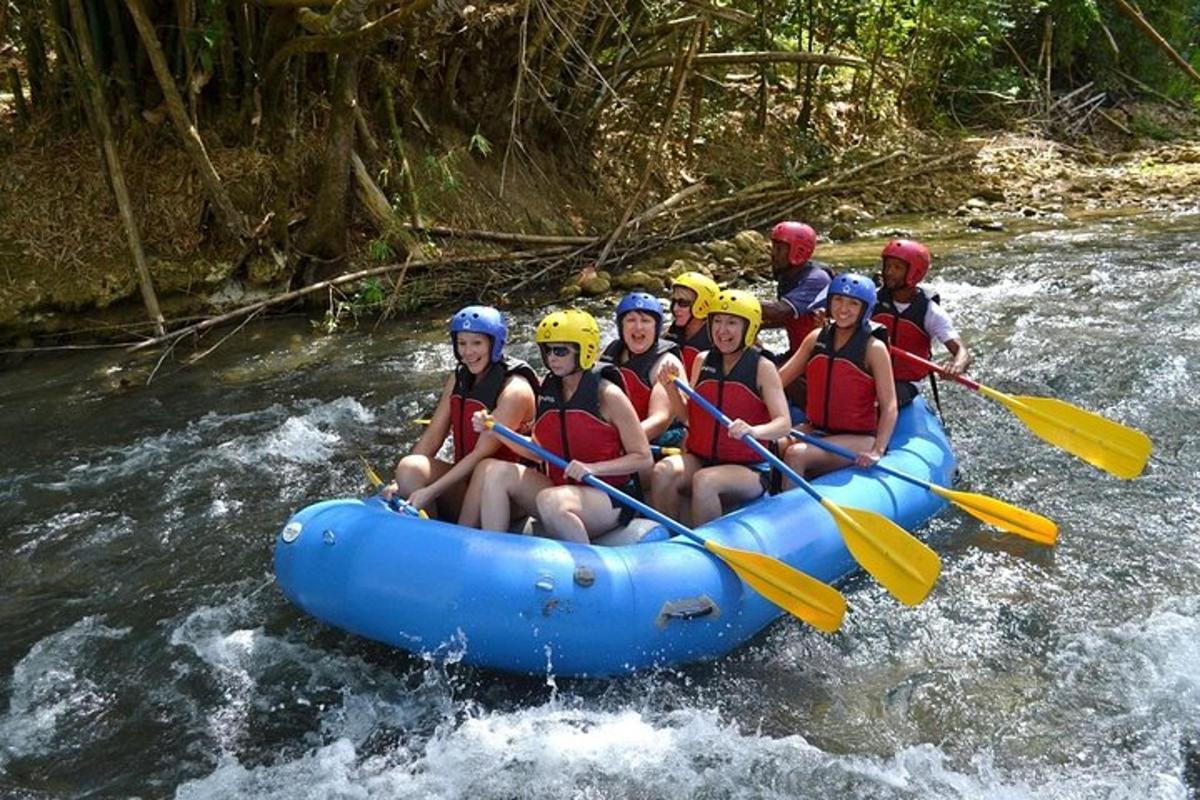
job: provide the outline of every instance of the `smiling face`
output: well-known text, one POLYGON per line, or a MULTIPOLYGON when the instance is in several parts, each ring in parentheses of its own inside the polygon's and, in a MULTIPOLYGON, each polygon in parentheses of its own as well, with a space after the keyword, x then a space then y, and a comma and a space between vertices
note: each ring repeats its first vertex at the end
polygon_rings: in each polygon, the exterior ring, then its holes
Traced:
POLYGON ((629 311, 622 316, 621 323, 621 338, 631 355, 639 355, 646 352, 653 346, 658 334, 658 320, 651 314, 640 311, 629 311))
POLYGON ((738 316, 722 313, 714 313, 709 316, 711 328, 710 335, 714 345, 722 354, 730 354, 735 352, 744 345, 745 332, 748 324, 746 320, 738 316))
POLYGON ((472 374, 478 375, 485 371, 490 364, 490 352, 493 344, 489 335, 463 331, 455 334, 455 349, 458 360, 465 365, 472 374))
POLYGON ((671 288, 671 309, 675 325, 679 327, 685 327, 692 319, 692 307, 698 296, 696 292, 681 285, 676 285, 671 288))
POLYGON ((844 295, 834 295, 830 300, 830 317, 839 328, 852 328, 857 326, 859 322, 859 317, 865 306, 863 302, 854 298, 844 295))

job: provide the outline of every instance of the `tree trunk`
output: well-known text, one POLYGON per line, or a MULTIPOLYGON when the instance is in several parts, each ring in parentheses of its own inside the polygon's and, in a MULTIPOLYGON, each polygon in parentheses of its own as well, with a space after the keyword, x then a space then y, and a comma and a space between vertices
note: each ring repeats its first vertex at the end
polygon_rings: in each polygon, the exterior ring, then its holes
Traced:
POLYGON ((92 53, 85 13, 80 0, 69 0, 68 5, 75 33, 86 90, 96 128, 99 132, 103 151, 112 187, 127 236, 143 301, 150 319, 154 322, 157 335, 164 335, 164 322, 144 253, 138 225, 133 212, 100 85, 100 77, 92 53))
POLYGON ((346 235, 349 217, 351 165, 355 131, 354 107, 356 103, 359 56, 355 53, 338 56, 333 90, 331 116, 326 142, 320 187, 298 244, 302 257, 310 260, 305 270, 304 279, 306 283, 322 279, 334 271, 329 265, 336 265, 345 259, 347 251, 346 235))

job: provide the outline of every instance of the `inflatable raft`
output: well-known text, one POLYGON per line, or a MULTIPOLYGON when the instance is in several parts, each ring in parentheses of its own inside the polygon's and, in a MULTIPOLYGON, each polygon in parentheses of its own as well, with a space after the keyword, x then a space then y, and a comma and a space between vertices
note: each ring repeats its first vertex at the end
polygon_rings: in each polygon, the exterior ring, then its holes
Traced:
MULTIPOLYGON (((727 565, 685 537, 668 537, 662 526, 640 519, 588 546, 538 537, 480 531, 396 513, 379 500, 338 499, 307 506, 292 517, 277 537, 274 562, 276 577, 287 599, 308 614, 343 630, 410 651, 513 672, 585 676, 604 676, 718 658, 746 642, 783 612, 743 583, 727 565)), ((857 570, 830 514, 803 491, 794 490, 755 501, 695 530, 721 544, 764 553, 831 584, 857 570)), ((934 494, 883 473, 844 469, 813 481, 820 493, 841 505, 879 512, 911 531, 946 505, 934 494)), ((956 466, 943 429, 921 397, 900 413, 885 465, 948 486, 956 466)))

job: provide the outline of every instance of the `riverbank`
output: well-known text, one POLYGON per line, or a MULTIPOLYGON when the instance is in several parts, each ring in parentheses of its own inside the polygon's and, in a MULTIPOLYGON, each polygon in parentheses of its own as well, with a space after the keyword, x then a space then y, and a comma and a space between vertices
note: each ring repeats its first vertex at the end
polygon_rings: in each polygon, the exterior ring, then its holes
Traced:
MULTIPOLYGON (((734 134, 705 143, 704 174, 689 173, 684 152, 666 158, 641 207, 652 205, 686 186, 703 182, 689 202, 713 202, 756 185, 812 186, 887 152, 894 156, 895 169, 945 155, 949 162, 888 185, 870 181, 811 198, 795 215, 812 223, 824 240, 851 241, 894 215, 938 216, 966 231, 1002 232, 1023 220, 1077 213, 1196 209, 1200 203, 1200 129, 1194 117, 1159 109, 1184 137, 1167 143, 1144 137, 1120 137, 1082 147, 1017 132, 953 137, 905 130, 902 137, 876 142, 869 154, 849 148, 814 165, 802 179, 779 153, 786 152, 785 130, 744 142, 734 134)), ((121 230, 89 142, 75 140, 14 150, 0 168, 0 343, 21 350, 52 342, 128 341, 148 331, 121 230)), ((169 320, 202 317, 283 292, 297 281, 289 264, 266 253, 248 254, 209 238, 207 206, 182 154, 164 147, 126 154, 156 289, 169 320)), ((428 219, 460 231, 508 231, 543 235, 604 236, 615 227, 630 189, 631 169, 608 168, 602 175, 582 175, 553 162, 504 164, 501 159, 458 154, 449 172, 445 160, 418 156, 428 219)), ((213 157, 242 207, 270 208, 277 190, 268 160, 247 151, 214 150, 213 157)), ((681 255, 715 255, 712 265, 736 271, 761 266, 761 248, 728 249, 720 235, 736 240, 732 225, 681 255)), ((352 268, 386 263, 390 251, 366 228, 350 232, 359 253, 352 268)), ((425 248, 435 256, 476 255, 493 246, 465 237, 426 239, 425 248)), ((611 274, 642 269, 643 261, 604 265, 611 274)), ((408 309, 422 307, 421 287, 409 283, 408 309)), ((675 258, 650 256, 653 266, 664 270, 675 258)), ((551 274, 544 283, 553 292, 565 276, 551 274)), ((615 279, 605 291, 629 288, 615 279)), ((319 300, 336 309, 332 294, 319 300)))

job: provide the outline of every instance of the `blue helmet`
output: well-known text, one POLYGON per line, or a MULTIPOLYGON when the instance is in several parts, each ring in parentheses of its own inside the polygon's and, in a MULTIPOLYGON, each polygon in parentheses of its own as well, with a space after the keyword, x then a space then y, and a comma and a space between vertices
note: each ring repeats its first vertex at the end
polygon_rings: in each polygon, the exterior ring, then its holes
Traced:
MULTIPOLYGON (((501 312, 491 306, 472 305, 460 310, 451 317, 450 327, 452 348, 456 345, 456 333, 467 332, 483 334, 489 336, 493 342, 489 361, 493 363, 501 362, 503 350, 507 336, 507 324, 501 312)), ((455 348, 455 358, 459 357, 455 348)))
POLYGON ((828 289, 827 312, 831 310, 832 297, 836 295, 846 296, 858 300, 864 304, 864 308, 860 315, 859 323, 863 328, 869 325, 877 299, 877 292, 874 282, 865 276, 855 273, 841 273, 833 279, 828 289))
POLYGON ((620 334, 620 327, 623 316, 628 312, 637 311, 652 315, 656 320, 658 328, 662 326, 664 314, 661 302, 651 294, 639 291, 628 293, 619 303, 616 310, 616 318, 618 329, 618 338, 620 334))

